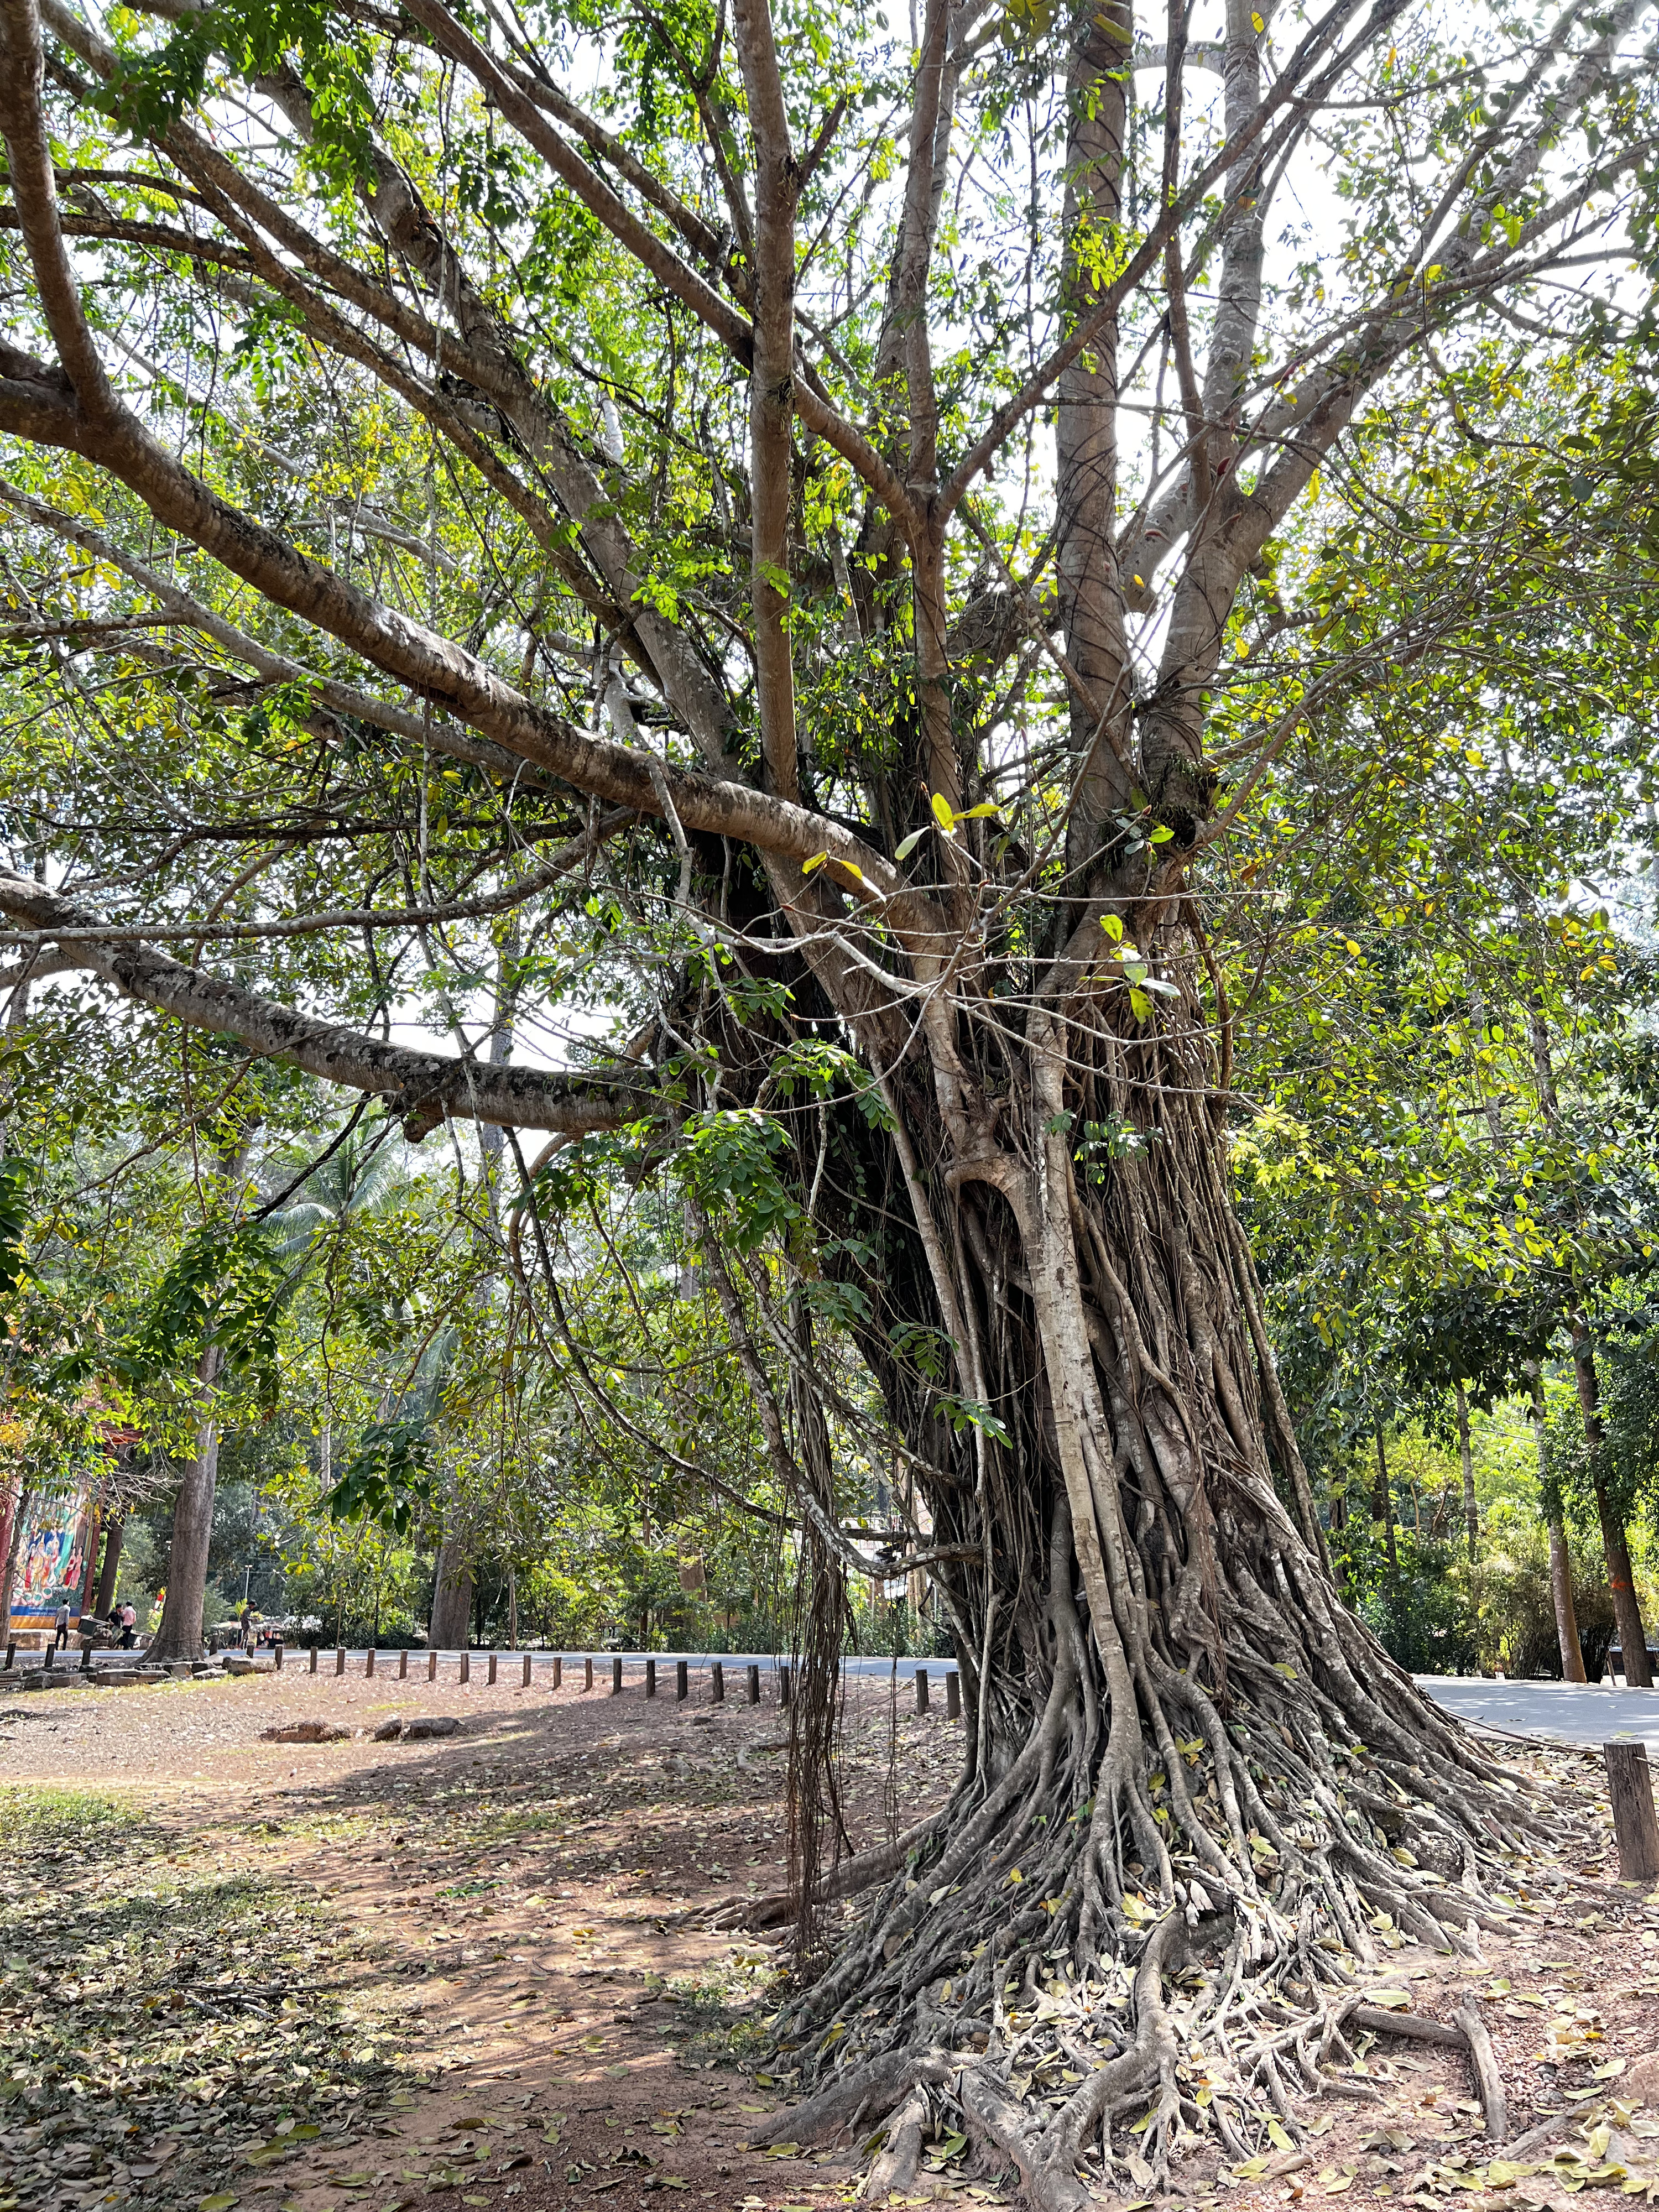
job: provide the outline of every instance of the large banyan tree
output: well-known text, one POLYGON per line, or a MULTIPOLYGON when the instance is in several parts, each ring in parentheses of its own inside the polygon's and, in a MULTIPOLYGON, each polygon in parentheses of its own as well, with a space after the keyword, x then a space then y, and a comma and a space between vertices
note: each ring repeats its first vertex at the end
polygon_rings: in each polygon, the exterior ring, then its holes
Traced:
MULTIPOLYGON (((909 23, 825 1, 154 0, 100 15, 71 0, 0 0, 8 315, 0 380, 13 613, 154 816, 145 865, 63 860, 0 878, 12 945, 36 975, 77 969, 160 1013, 388 1103, 416 1137, 451 1118, 525 1133, 514 1251, 557 1150, 608 1132, 686 1165, 688 1200, 772 1455, 830 1584, 846 1563, 803 1304, 757 1322, 720 1207, 768 1163, 805 1218, 886 1407, 969 1692, 967 1769, 943 1815, 857 1867, 875 1901, 783 2016, 814 2124, 892 2122, 897 2172, 930 2096, 963 2112, 1050 2206, 1081 2201, 1091 2159, 1157 2174, 1188 2126, 1242 2152, 1339 2045, 1343 2003, 1382 1929, 1468 1949, 1494 1863, 1533 1826, 1528 1800, 1420 1697, 1337 1597, 1229 1187, 1230 1019, 1206 895, 1260 779, 1316 746, 1321 697, 1347 681, 1340 604, 1309 593, 1308 510, 1401 394, 1455 395, 1468 363, 1617 323, 1655 123, 1637 4, 1445 12, 1396 0, 1220 0, 1144 19, 1122 1, 912 0, 909 23), (422 1051, 373 1022, 408 988, 383 950, 459 921, 583 910, 646 979, 628 1047, 549 1072, 498 1051, 422 1051), (207 823, 214 775, 257 789, 234 835, 207 823), (203 749, 173 788, 158 762, 180 726, 203 749), (392 792, 418 791, 418 853, 398 843, 392 792)), ((544 961, 516 981, 519 1016, 558 982, 544 961)), ((1431 545, 1421 622, 1399 654, 1433 653, 1431 545)))

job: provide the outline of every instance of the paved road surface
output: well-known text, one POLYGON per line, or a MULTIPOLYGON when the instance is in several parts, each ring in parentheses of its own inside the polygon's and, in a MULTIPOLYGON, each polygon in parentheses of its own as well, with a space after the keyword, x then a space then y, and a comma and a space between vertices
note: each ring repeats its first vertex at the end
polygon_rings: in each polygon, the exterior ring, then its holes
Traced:
POLYGON ((1659 1753, 1659 1690, 1634 1690, 1548 1681, 1509 1681, 1423 1675, 1416 1678, 1422 1688, 1449 1711, 1466 1721, 1483 1723, 1514 1734, 1595 1747, 1619 1739, 1643 1741, 1659 1753))

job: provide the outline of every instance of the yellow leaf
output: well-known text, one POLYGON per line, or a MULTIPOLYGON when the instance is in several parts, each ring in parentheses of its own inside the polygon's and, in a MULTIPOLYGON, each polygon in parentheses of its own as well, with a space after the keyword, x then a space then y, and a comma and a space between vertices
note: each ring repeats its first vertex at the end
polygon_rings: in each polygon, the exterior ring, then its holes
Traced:
POLYGON ((949 803, 939 794, 936 793, 931 795, 930 803, 933 812, 941 829, 947 834, 953 833, 956 817, 949 803))
POLYGON ((803 875, 809 875, 823 866, 829 857, 827 852, 818 852, 802 863, 801 872, 803 875))

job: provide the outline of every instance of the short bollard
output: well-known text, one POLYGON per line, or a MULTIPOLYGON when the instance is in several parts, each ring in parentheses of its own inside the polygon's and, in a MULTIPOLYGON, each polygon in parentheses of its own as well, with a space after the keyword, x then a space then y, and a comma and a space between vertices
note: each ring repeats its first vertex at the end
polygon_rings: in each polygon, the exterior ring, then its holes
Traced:
POLYGON ((926 1715, 929 1710, 929 1686, 927 1669, 919 1668, 915 1672, 915 1711, 920 1715, 926 1715))
POLYGON ((374 1679, 375 1673, 376 1650, 372 1646, 368 1651, 366 1659, 365 1679, 374 1679))
POLYGON ((314 1675, 318 1672, 319 1656, 319 1646, 313 1642, 309 1648, 309 1673, 314 1675))
POLYGON ((958 1673, 948 1672, 945 1678, 946 1705, 947 1718, 957 1721, 961 1716, 960 1679, 958 1673))
POLYGON ((611 1695, 621 1694, 623 1688, 623 1662, 621 1656, 613 1656, 612 1666, 611 1695))
POLYGON ((7 1671, 14 1668, 17 1647, 15 1640, 9 1639, 6 1647, 4 1667, 7 1671))
POLYGON ((466 1685, 470 1680, 470 1651, 465 1650, 460 1653, 459 1679, 460 1684, 466 1685))
POLYGON ((400 1652, 398 1675, 398 1680, 406 1680, 408 1674, 409 1651, 405 1649, 400 1652))
POLYGON ((489 1686, 494 1686, 497 1680, 497 1654, 492 1650, 489 1655, 488 1662, 487 1681, 489 1686))
POLYGON ((343 1647, 337 1646, 335 1673, 337 1676, 343 1676, 345 1669, 345 1652, 343 1647))
POLYGON ((562 1654, 555 1656, 553 1663, 553 1686, 556 1692, 562 1687, 562 1654))
POLYGON ((53 1671, 55 1667, 56 1647, 54 1644, 46 1647, 44 1663, 45 1670, 48 1672, 53 1671))
POLYGON ((781 1705, 787 1707, 791 1703, 792 1686, 792 1669, 787 1666, 782 1666, 778 1669, 781 1705))
POLYGON ((593 1689, 593 1665, 591 1656, 584 1660, 585 1672, 584 1691, 590 1692, 593 1689))
POLYGON ((746 1667, 746 1680, 745 1692, 746 1702, 751 1705, 757 1705, 760 1701, 760 1669, 758 1664, 751 1663, 746 1667))
POLYGON ((647 1699, 654 1698, 657 1693, 657 1671, 655 1659, 647 1659, 646 1664, 645 1695, 647 1699))
POLYGON ((284 1659, 284 1645, 280 1638, 272 1645, 274 1658, 274 1671, 279 1672, 283 1670, 284 1659))
POLYGON ((680 1659, 676 1665, 676 1688, 677 1700, 682 1702, 689 1698, 689 1662, 680 1659))
POLYGON ((532 1676, 532 1656, 528 1652, 523 1656, 522 1667, 522 1685, 526 1687, 531 1686, 532 1676))
POLYGON ((81 1671, 90 1672, 93 1665, 93 1646, 88 1643, 83 1646, 81 1662, 81 1671))
POLYGON ((435 1650, 428 1652, 428 1681, 435 1681, 437 1676, 439 1655, 435 1650))
POLYGON ((723 1663, 717 1661, 712 1663, 711 1672, 712 1689, 712 1701, 716 1704, 724 1703, 725 1691, 723 1663))

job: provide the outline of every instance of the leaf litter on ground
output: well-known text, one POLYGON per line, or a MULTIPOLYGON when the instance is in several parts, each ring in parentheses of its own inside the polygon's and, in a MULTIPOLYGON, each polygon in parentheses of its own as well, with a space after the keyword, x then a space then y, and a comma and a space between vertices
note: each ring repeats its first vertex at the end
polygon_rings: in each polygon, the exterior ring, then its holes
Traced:
POLYGON ((0 2212, 66 2212, 115 2204, 135 2212, 230 2212, 261 2167, 337 2155, 404 2104, 418 2078, 400 2066, 401 2043, 391 2023, 370 2016, 340 1988, 342 1968, 374 1953, 298 1885, 239 1866, 216 1835, 187 1845, 113 1796, 14 1785, 0 1804, 0 2032, 8 2054, 0 2074, 0 2212))

